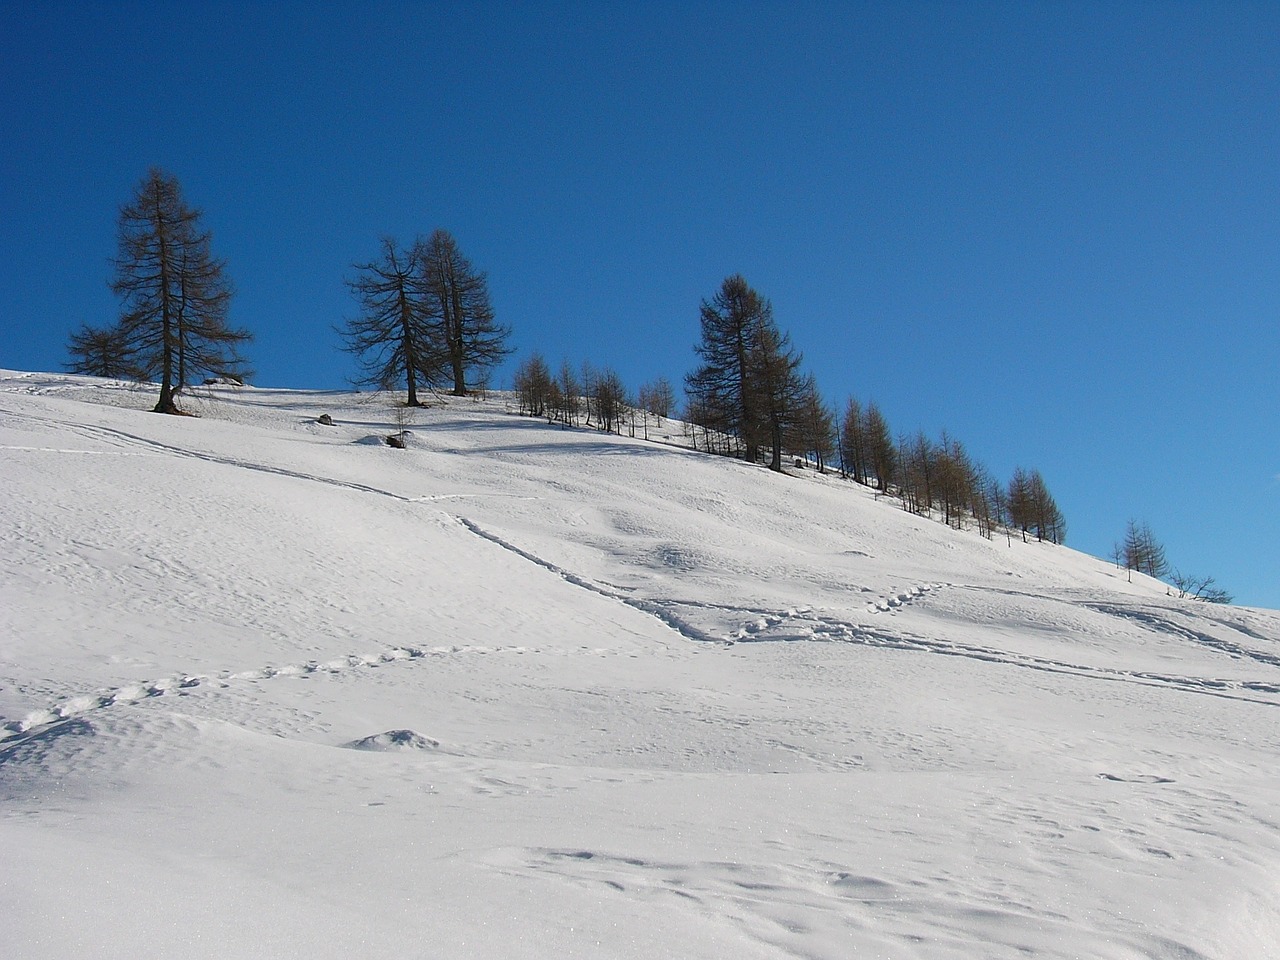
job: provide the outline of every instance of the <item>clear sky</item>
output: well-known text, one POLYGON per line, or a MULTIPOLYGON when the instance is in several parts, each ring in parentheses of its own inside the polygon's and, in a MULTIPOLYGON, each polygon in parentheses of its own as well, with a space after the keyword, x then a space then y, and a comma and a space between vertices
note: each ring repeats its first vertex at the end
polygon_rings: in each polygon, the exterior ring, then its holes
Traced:
POLYGON ((768 297, 830 402, 876 399, 896 432, 947 430, 1003 478, 1017 465, 1039 468, 1067 517, 1069 545, 1105 556, 1130 517, 1148 521, 1179 569, 1214 576, 1242 602, 1280 608, 1280 328, 1280 4, 1268 3, 300 3, 0 3, 0 367, 62 370, 72 328, 113 322, 119 307, 107 288, 118 210, 153 164, 175 174, 205 223, 237 289, 231 319, 257 334, 250 351, 260 386, 340 387, 355 370, 331 329, 355 308, 343 281, 387 234, 404 241, 444 226, 488 278, 497 316, 512 327, 516 352, 614 367, 632 388, 663 374, 678 386, 695 362, 699 302, 735 271, 768 297))

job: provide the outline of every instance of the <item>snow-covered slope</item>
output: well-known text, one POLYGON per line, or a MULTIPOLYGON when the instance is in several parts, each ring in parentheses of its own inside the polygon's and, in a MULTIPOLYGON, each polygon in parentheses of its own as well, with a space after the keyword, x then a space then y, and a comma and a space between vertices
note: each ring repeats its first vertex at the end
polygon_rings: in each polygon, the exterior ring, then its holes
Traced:
POLYGON ((123 384, 52 375, 0 372, 0 955, 16 957, 511 957, 1264 958, 1280 953, 1280 613, 1189 603, 1072 550, 947 530, 833 477, 783 476, 662 444, 561 429, 510 415, 502 401, 447 401, 415 414, 408 450, 382 445, 394 418, 387 404, 351 394, 218 388, 190 404, 200 419, 149 415, 151 396, 123 384))

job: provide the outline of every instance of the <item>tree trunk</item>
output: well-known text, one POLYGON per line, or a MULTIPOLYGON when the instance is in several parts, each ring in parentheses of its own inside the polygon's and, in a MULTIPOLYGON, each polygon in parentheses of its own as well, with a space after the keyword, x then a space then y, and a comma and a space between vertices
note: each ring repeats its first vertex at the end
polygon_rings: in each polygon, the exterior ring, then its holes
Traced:
POLYGON ((772 456, 770 465, 770 469, 776 472, 782 472, 782 464, 781 460, 782 448, 782 425, 779 417, 775 416, 771 418, 772 450, 772 456))

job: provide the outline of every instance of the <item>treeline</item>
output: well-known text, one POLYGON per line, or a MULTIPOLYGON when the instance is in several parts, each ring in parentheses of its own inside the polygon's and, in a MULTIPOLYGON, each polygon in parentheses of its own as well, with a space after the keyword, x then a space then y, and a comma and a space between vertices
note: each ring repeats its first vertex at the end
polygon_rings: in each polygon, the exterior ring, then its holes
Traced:
MULTIPOLYGON (((1018 468, 1005 484, 969 455, 962 443, 945 432, 936 442, 922 432, 895 437, 878 405, 849 399, 840 418, 823 399, 812 376, 802 371, 802 356, 775 322, 771 303, 736 275, 726 279, 714 297, 700 306, 701 341, 694 347, 702 362, 685 378, 685 403, 681 415, 689 442, 697 450, 763 464, 780 472, 786 459, 820 470, 837 467, 844 477, 898 499, 905 511, 937 518, 958 530, 971 525, 989 539, 999 530, 1016 531, 1022 538, 1063 543, 1066 521, 1039 471, 1018 468)), ((587 425, 603 431, 648 436, 649 422, 678 415, 675 391, 664 377, 641 386, 633 395, 615 370, 562 362, 555 372, 537 352, 519 363, 512 382, 519 413, 571 426, 587 425)))
MULTIPOLYGON (((802 356, 774 320, 772 304, 735 274, 700 309, 699 364, 685 377, 683 409, 670 382, 662 377, 642 385, 632 394, 614 369, 562 362, 554 373, 536 352, 518 366, 513 380, 519 412, 553 422, 648 438, 650 426, 680 416, 693 448, 782 470, 785 457, 796 457, 796 466, 838 467, 843 477, 899 500, 903 509, 961 529, 971 525, 990 539, 1000 530, 1055 543, 1065 541, 1066 521, 1039 472, 1018 467, 1006 484, 997 478, 946 431, 934 441, 922 432, 894 435, 878 404, 849 398, 840 416, 823 400, 812 376, 802 370, 802 356)), ((84 325, 70 335, 68 368, 75 373, 160 383, 157 412, 178 413, 177 396, 200 376, 239 381, 251 374, 241 349, 253 335, 228 323, 232 287, 198 211, 186 204, 176 177, 153 167, 120 211, 112 290, 121 298, 121 317, 111 326, 84 325)), ((509 328, 495 321, 484 272, 476 270, 447 231, 437 230, 404 246, 386 237, 376 258, 358 265, 346 282, 359 307, 356 315, 334 329, 360 368, 355 383, 383 390, 404 389, 407 406, 417 406, 419 386, 463 395, 486 386, 491 373, 509 354, 509 328)), ((1112 555, 1118 567, 1168 581, 1179 596, 1228 604, 1233 599, 1209 577, 1190 576, 1170 567, 1149 525, 1132 521, 1112 555)))
POLYGON ((774 320, 772 305, 737 274, 726 279, 714 297, 700 306, 701 340, 694 348, 703 362, 686 377, 687 405, 685 414, 694 445, 709 452, 767 463, 773 470, 781 470, 784 456, 802 456, 820 470, 837 461, 843 476, 899 498, 905 510, 921 515, 936 516, 957 529, 972 521, 984 536, 991 537, 998 528, 1017 529, 1022 535, 1061 544, 1065 540, 1066 521, 1038 471, 1019 468, 1005 486, 970 456, 959 441, 945 433, 936 443, 920 432, 895 439, 879 406, 850 399, 837 426, 835 413, 822 398, 811 375, 801 371, 802 356, 774 320))
POLYGON ((938 515, 945 524, 959 529, 972 522, 983 536, 991 538, 998 529, 1017 530, 1023 537, 1058 543, 1065 542, 1066 520, 1038 470, 1017 468, 1006 485, 970 455, 961 442, 944 431, 936 442, 921 432, 892 440, 888 424, 876 404, 870 402, 865 409, 852 397, 847 403, 836 440, 843 474, 856 482, 898 496, 905 510, 922 515, 938 515))
POLYGON ((586 362, 576 369, 566 359, 554 375, 542 355, 535 353, 522 362, 514 372, 513 387, 520 414, 534 417, 545 417, 550 423, 593 427, 601 431, 621 433, 627 429, 631 436, 643 435, 647 439, 651 420, 660 423, 674 414, 676 402, 674 389, 664 377, 641 386, 635 395, 630 394, 621 377, 611 367, 600 370, 586 362))
MULTIPOLYGON (((823 470, 836 463, 844 476, 899 499, 904 509, 961 528, 972 522, 987 538, 1002 527, 1059 544, 1065 538, 1065 521, 1038 471, 1018 469, 1007 485, 999 482, 948 433, 935 442, 920 432, 894 439, 878 406, 849 400, 840 422, 802 366, 803 357, 775 322, 772 305, 737 274, 700 306, 699 365, 685 377, 684 421, 693 447, 781 470, 786 456, 823 470)), ((70 369, 77 373, 160 382, 159 412, 178 413, 176 396, 200 375, 240 380, 249 370, 240 348, 252 335, 227 323, 232 288, 196 210, 185 204, 176 177, 152 168, 121 211, 113 290, 123 299, 120 319, 113 328, 83 327, 70 336, 70 369)), ((437 230, 406 245, 384 238, 378 257, 358 265, 347 282, 359 311, 335 330, 360 367, 357 383, 385 390, 404 388, 408 406, 419 405, 418 388, 445 389, 460 396, 486 384, 489 373, 508 355, 509 328, 495 321, 484 273, 476 270, 447 231, 437 230)), ((566 424, 647 437, 650 424, 677 415, 675 388, 663 378, 642 385, 633 396, 614 369, 564 363, 554 373, 537 353, 519 365, 513 382, 520 412, 566 424)))
POLYGON ((1235 599, 1228 591, 1217 585, 1214 577, 1187 574, 1169 565, 1164 546, 1157 538, 1149 524, 1130 519, 1123 538, 1112 547, 1112 558, 1118 567, 1127 571, 1130 582, 1134 571, 1169 583, 1179 598, 1205 601, 1210 603, 1229 604, 1235 599))

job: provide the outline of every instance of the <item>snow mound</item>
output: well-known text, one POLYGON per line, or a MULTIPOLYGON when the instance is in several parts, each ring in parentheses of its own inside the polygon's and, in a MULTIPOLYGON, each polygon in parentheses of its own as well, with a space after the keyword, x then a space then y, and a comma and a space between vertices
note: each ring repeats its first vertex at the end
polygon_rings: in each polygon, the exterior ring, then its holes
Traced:
POLYGON ((439 748, 440 744, 437 740, 427 737, 408 729, 397 729, 369 736, 348 742, 342 746, 351 749, 370 751, 433 751, 439 748))

